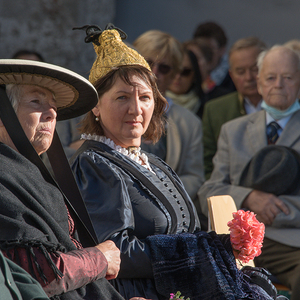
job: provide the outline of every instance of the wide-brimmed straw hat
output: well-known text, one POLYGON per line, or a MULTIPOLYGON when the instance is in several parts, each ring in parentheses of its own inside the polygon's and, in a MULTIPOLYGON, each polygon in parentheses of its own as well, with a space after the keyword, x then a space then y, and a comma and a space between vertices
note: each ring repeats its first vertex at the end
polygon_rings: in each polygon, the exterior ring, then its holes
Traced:
POLYGON ((76 73, 65 68, 50 64, 31 60, 11 59, 0 59, 0 84, 25 84, 36 85, 48 89, 54 94, 57 106, 57 121, 73 118, 84 114, 92 109, 97 104, 98 98, 97 92, 93 86, 88 80, 76 73))
POLYGON ((261 191, 279 196, 282 195, 298 194, 300 189, 300 154, 291 148, 279 145, 268 145, 256 153, 243 170, 240 180, 240 186, 249 187, 261 191))

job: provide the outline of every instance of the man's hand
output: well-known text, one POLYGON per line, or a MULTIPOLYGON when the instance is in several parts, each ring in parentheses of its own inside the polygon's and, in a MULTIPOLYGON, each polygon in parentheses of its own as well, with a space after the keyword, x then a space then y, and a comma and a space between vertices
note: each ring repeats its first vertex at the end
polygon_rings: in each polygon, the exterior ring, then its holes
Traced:
POLYGON ((121 261, 120 256, 120 251, 116 246, 114 242, 110 240, 108 240, 104 242, 97 245, 96 248, 98 248, 104 255, 108 263, 108 267, 106 275, 106 279, 108 280, 116 278, 120 269, 120 265, 121 261))
POLYGON ((287 215, 289 214, 289 210, 287 206, 279 198, 272 194, 259 191, 253 190, 247 197, 243 202, 242 207, 248 208, 255 213, 258 220, 266 225, 271 225, 275 217, 281 212, 285 213, 287 215))

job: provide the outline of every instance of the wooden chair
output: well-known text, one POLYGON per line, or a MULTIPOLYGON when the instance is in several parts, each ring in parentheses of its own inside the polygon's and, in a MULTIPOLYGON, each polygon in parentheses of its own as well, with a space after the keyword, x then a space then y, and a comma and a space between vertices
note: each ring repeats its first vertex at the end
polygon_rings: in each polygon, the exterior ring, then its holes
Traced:
MULTIPOLYGON (((232 197, 228 195, 222 195, 218 196, 209 197, 207 200, 208 204, 209 216, 208 224, 209 222, 209 230, 212 230, 219 234, 229 234, 229 228, 227 225, 228 222, 233 219, 233 212, 237 211, 236 205, 232 197)), ((279 283, 272 281, 272 282, 278 291, 290 291, 289 288, 279 283)), ((250 261, 247 265, 254 266, 254 262, 250 261)))
POLYGON ((209 228, 219 234, 229 234, 229 228, 227 225, 228 222, 233 219, 233 217, 232 213, 237 211, 236 205, 234 201, 231 196, 227 195, 224 195, 220 196, 216 196, 210 197, 207 199, 208 203, 209 217, 209 228))

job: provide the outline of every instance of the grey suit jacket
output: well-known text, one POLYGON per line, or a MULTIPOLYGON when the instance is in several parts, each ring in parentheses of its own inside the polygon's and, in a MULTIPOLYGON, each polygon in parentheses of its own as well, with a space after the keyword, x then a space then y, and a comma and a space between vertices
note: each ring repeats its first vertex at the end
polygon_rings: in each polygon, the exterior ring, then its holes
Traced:
MULTIPOLYGON (((246 165, 255 153, 267 145, 266 130, 266 121, 265 110, 260 112, 240 117, 223 124, 218 142, 218 149, 213 161, 214 165, 214 169, 210 179, 201 187, 198 193, 201 205, 202 212, 207 215, 208 214, 207 203, 207 197, 218 195, 231 195, 235 201, 238 209, 240 208, 243 201, 252 190, 248 188, 238 186, 242 171, 246 165)), ((300 196, 281 195, 279 198, 284 201, 290 210, 290 214, 287 216, 281 213, 277 216, 271 226, 266 226, 266 235, 267 237, 287 245, 300 247, 300 196)), ((297 111, 291 118, 282 132, 276 144, 291 147, 300 153, 300 111, 297 111)))

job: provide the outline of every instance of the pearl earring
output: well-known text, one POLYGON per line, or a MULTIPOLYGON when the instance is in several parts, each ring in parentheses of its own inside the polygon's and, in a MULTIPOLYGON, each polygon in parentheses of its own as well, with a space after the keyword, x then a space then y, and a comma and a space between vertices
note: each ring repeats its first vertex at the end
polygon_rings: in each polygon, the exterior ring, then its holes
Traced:
POLYGON ((95 120, 98 122, 99 121, 99 117, 96 116, 95 120))

